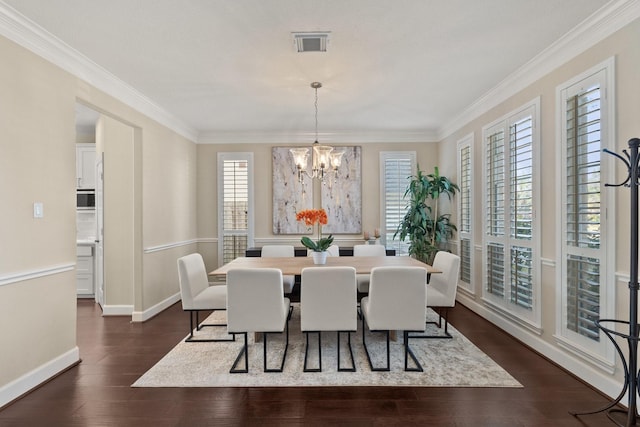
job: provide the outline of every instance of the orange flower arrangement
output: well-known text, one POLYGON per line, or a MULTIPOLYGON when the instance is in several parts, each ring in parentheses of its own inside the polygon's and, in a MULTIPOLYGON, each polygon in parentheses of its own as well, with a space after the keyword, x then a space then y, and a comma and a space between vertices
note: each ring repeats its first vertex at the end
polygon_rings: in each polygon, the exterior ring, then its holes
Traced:
POLYGON ((328 217, 326 211, 323 209, 309 209, 300 211, 296 215, 296 221, 303 221, 307 226, 311 227, 318 223, 318 238, 317 242, 312 241, 309 237, 305 236, 301 239, 302 244, 309 249, 316 252, 325 252, 333 242, 333 237, 331 234, 326 238, 322 238, 322 225, 326 225, 328 222, 328 217))

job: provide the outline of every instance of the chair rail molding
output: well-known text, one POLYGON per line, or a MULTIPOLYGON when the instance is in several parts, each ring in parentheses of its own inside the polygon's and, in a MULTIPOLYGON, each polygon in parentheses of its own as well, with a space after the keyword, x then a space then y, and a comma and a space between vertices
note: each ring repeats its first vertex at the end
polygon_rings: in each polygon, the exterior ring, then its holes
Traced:
POLYGON ((43 268, 24 271, 0 276, 0 286, 7 285, 14 283, 57 274, 73 270, 76 264, 74 263, 68 263, 59 265, 43 268))
MULTIPOLYGON (((152 246, 147 247, 143 250, 145 254, 163 251, 179 247, 186 246, 203 242, 210 240, 208 239, 199 239, 191 239, 187 240, 168 243, 160 245, 152 246)), ((217 244, 217 238, 216 241, 217 244)))
POLYGON ((541 265, 546 267, 555 268, 556 266, 556 261, 553 259, 546 258, 540 257, 541 265))

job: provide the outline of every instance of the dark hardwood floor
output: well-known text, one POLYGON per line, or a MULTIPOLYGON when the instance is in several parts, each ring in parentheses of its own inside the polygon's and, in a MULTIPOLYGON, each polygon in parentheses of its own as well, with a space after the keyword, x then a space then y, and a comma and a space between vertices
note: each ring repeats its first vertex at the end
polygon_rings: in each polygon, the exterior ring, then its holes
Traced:
POLYGON ((130 388, 131 384, 186 335, 188 319, 178 303, 146 323, 133 324, 128 317, 101 317, 100 308, 91 301, 81 299, 78 303, 78 342, 83 362, 20 399, 0 410, 0 426, 155 426, 294 425, 404 426, 409 425, 442 426, 613 426, 603 413, 576 418, 568 414, 569 410, 596 409, 609 400, 459 304, 450 314, 451 323, 524 385, 523 389, 501 388, 419 388, 397 387, 264 388, 130 388))

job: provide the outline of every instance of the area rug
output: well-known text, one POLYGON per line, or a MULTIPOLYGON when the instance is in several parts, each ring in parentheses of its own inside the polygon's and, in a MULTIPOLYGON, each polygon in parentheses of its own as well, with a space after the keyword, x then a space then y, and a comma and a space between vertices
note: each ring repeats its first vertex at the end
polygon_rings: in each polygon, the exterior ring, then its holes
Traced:
MULTIPOLYGON (((234 342, 189 343, 181 341, 154 366, 135 382, 131 387, 289 387, 312 386, 409 386, 432 387, 522 387, 521 384, 453 327, 448 326, 453 339, 410 339, 411 347, 423 367, 424 372, 405 372, 402 336, 391 345, 391 372, 371 372, 362 343, 361 321, 358 322, 358 333, 352 333, 351 340, 357 371, 353 372, 338 372, 336 364, 336 333, 326 331, 322 336, 322 372, 303 372, 305 340, 300 330, 300 306, 293 303, 294 308, 290 324, 290 339, 287 357, 283 373, 263 373, 263 341, 254 342, 253 334, 249 334, 249 374, 230 374, 229 370, 242 346, 243 338, 239 335, 234 342)), ((383 333, 372 333, 367 330, 367 343, 375 365, 380 366, 385 363, 385 339, 383 333)), ((270 335, 268 340, 269 366, 274 367, 278 364, 284 345, 284 336, 270 335)), ((196 332, 198 338, 226 336, 224 327, 208 327, 196 332)), ((308 366, 318 367, 317 341, 312 334, 308 366)), ((344 334, 341 341, 341 362, 344 365, 350 362, 344 334)), ((224 323, 225 312, 214 312, 204 323, 224 323)), ((429 325, 426 334, 442 333, 437 327, 429 325)), ((429 317, 433 320, 437 319, 436 314, 430 312, 429 317)))

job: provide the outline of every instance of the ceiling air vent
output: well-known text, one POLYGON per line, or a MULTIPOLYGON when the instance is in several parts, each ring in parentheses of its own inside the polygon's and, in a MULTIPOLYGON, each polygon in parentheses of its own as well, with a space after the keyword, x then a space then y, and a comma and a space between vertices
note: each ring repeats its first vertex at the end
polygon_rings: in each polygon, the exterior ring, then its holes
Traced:
POLYGON ((329 32, 299 32, 297 33, 293 33, 294 41, 297 52, 326 52, 329 39, 329 32))

